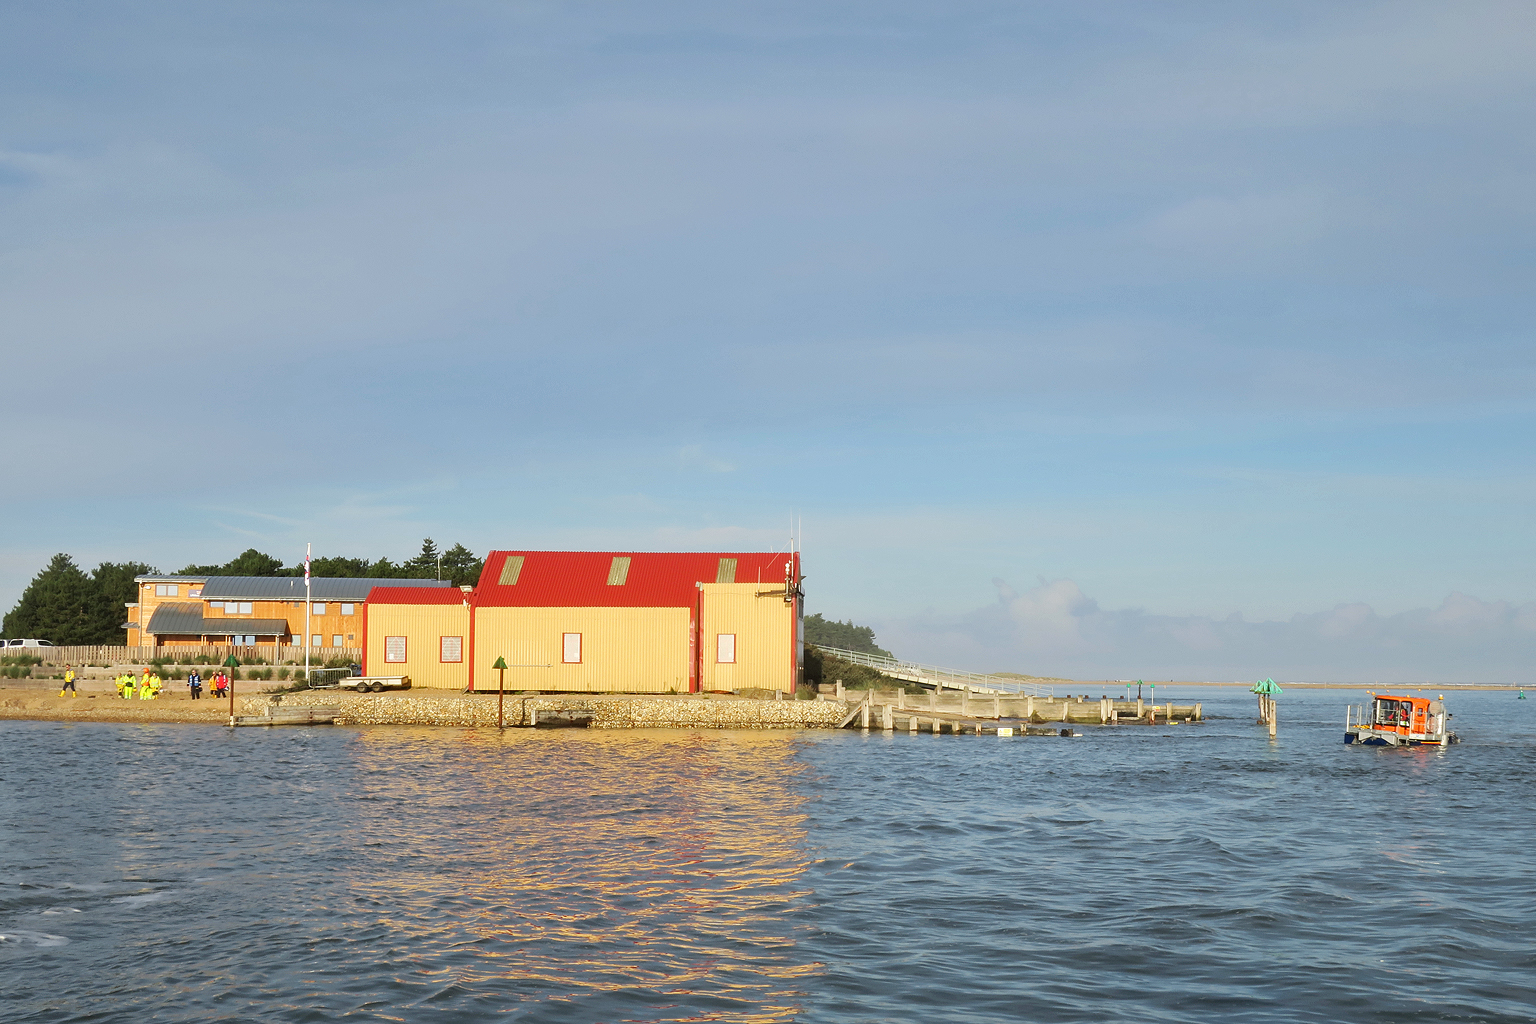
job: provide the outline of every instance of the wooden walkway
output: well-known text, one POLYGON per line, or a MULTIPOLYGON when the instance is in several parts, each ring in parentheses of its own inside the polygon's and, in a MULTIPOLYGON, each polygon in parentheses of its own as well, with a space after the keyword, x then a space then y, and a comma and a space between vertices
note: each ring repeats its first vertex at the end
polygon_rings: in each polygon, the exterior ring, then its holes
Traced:
MULTIPOLYGON (((964 689, 910 696, 903 691, 864 691, 863 699, 850 710, 839 727, 895 731, 985 735, 1075 735, 1072 725, 1102 726, 1191 724, 1203 721, 1203 705, 1152 704, 1144 701, 1122 701, 1109 698, 1010 696, 994 693, 980 694, 964 689)), ((843 701, 860 696, 857 690, 843 694, 843 701)))

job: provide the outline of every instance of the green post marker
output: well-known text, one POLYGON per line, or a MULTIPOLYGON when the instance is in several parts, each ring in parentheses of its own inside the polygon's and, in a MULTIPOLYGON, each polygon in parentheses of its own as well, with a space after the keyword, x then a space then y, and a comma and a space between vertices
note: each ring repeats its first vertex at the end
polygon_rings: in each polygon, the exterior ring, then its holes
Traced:
POLYGON ((1267 678, 1254 685, 1250 690, 1258 696, 1260 712, 1260 718, 1258 724, 1267 725, 1269 734, 1272 738, 1276 736, 1277 728, 1277 705, 1273 697, 1283 692, 1282 688, 1275 684, 1272 678, 1267 678))
MULTIPOLYGON (((233 726, 235 718, 235 681, 232 671, 229 689, 230 708, 229 712, 230 716, 230 725, 233 726)), ((239 667, 240 663, 237 657, 232 653, 223 661, 223 666, 233 670, 239 667)))
POLYGON ((504 672, 508 666, 502 656, 498 656, 497 660, 491 667, 498 670, 499 674, 498 691, 498 729, 504 729, 504 717, 503 713, 504 701, 504 672))

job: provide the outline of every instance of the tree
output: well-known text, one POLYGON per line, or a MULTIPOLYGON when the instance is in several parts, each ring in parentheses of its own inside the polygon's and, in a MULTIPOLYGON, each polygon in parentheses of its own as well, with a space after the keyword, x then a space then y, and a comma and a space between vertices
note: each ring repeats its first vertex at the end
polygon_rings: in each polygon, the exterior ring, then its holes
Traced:
POLYGON ((81 571, 67 554, 59 552, 31 582, 16 605, 0 624, 0 630, 7 638, 28 637, 47 639, 59 646, 106 644, 119 640, 118 627, 123 620, 121 605, 114 607, 98 582, 81 571))
POLYGON ((889 657, 893 657, 890 652, 876 646, 874 630, 870 627, 854 625, 851 621, 839 622, 825 619, 819 613, 804 617, 804 636, 806 642, 815 645, 889 657))
POLYGON ((100 641, 104 643, 123 643, 126 639, 123 625, 126 604, 138 601, 138 585, 135 581, 136 576, 158 573, 158 569, 143 563, 128 562, 122 563, 103 562, 91 573, 92 577, 113 611, 112 639, 100 641))
POLYGON ((367 558, 350 558, 337 556, 316 558, 311 559, 311 575, 337 578, 359 578, 368 576, 369 564, 367 558))
POLYGON ((270 577, 288 574, 279 559, 250 548, 223 565, 189 565, 181 570, 180 575, 233 576, 261 576, 270 577))
POLYGON ((421 551, 418 555, 406 561, 401 567, 405 578, 437 579, 439 570, 438 565, 439 551, 431 537, 423 539, 421 551))
POLYGON ((442 555, 442 565, 443 579, 451 581, 455 586, 476 585, 484 566, 484 560, 479 558, 461 543, 457 543, 442 555))
POLYGON ((370 578, 405 578, 402 569, 384 556, 367 566, 367 571, 361 575, 370 578))

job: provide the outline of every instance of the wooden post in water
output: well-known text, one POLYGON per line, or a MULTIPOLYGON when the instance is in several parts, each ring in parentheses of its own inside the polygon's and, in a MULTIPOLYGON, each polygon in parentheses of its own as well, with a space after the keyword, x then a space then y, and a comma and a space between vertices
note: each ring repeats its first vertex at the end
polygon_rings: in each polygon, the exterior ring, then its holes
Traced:
POLYGON ((895 722, 894 709, 893 704, 887 703, 883 705, 882 714, 882 727, 883 731, 890 732, 894 731, 895 722))
POLYGON ((919 727, 919 719, 914 715, 908 717, 908 728, 909 734, 917 734, 919 727))
POLYGON ((505 692, 504 681, 504 675, 507 665, 503 656, 499 656, 492 668, 497 669, 499 673, 498 688, 498 728, 504 730, 504 696, 505 692))
MULTIPOLYGON (((229 699, 230 703, 229 722, 231 726, 235 726, 235 674, 234 669, 241 665, 238 659, 232 652, 222 664, 231 669, 229 687, 229 699)), ((306 685, 308 685, 308 678, 306 674, 306 685)))
POLYGON ((1284 691, 1271 679, 1266 678, 1255 685, 1251 691, 1258 695, 1260 706, 1260 720, 1258 724, 1266 725, 1270 738, 1275 738, 1277 731, 1277 704, 1273 697, 1284 691))
POLYGON ((837 679, 835 682, 835 693, 836 699, 840 701, 844 699, 844 689, 842 679, 837 679))
POLYGON ((1034 699, 1033 695, 1028 695, 1026 698, 1026 705, 1025 718, 1032 721, 1034 713, 1034 699))
POLYGON ((860 710, 860 720, 862 729, 867 731, 870 727, 871 721, 872 698, 867 696, 860 710))
POLYGON ((1000 694, 994 693, 992 701, 992 717, 997 718, 1001 718, 1000 694))

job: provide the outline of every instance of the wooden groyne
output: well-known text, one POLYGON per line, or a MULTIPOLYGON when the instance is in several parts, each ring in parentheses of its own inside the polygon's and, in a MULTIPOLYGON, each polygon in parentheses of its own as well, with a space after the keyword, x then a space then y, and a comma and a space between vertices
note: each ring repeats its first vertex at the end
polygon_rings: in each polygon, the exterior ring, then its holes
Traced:
POLYGON ((832 698, 848 708, 840 727, 910 732, 1042 735, 1072 735, 1072 725, 1106 726, 1191 724, 1204 720, 1202 703, 1186 705, 1068 696, 1011 696, 994 693, 980 694, 964 689, 957 691, 934 691, 914 696, 901 691, 847 691, 832 698))

